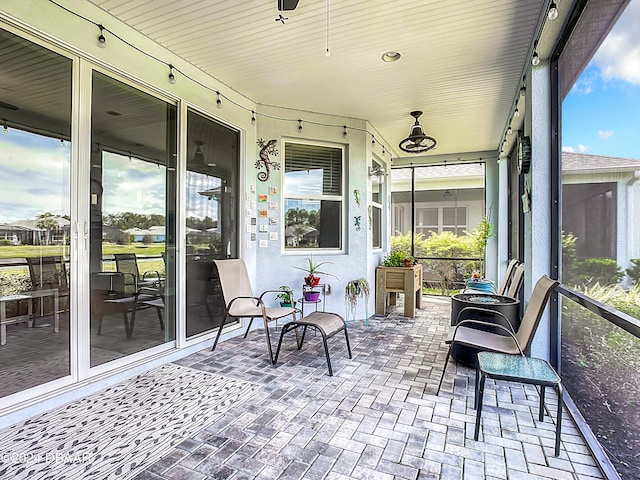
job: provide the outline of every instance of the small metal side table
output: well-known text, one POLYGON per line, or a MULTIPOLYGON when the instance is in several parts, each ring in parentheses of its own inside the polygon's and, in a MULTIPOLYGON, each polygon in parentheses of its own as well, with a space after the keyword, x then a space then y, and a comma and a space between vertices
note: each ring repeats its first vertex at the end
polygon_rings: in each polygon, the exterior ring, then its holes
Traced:
POLYGON ((487 377, 496 380, 503 380, 540 386, 539 421, 543 421, 544 413, 545 387, 552 387, 556 390, 558 397, 555 449, 555 456, 559 456, 560 451, 562 408, 563 404, 561 380, 557 373, 547 361, 541 359, 521 356, 490 352, 479 352, 476 373, 476 394, 475 398, 476 418, 474 440, 478 441, 485 381, 487 377))
POLYGON ((301 317, 305 317, 305 305, 314 305, 315 309, 314 310, 316 313, 318 310, 318 305, 322 303, 322 313, 325 309, 326 290, 324 284, 319 284, 314 287, 310 287, 306 285, 302 285, 302 297, 297 300, 300 304, 301 317), (305 292, 308 292, 312 290, 319 290, 320 295, 317 300, 305 300, 305 292))

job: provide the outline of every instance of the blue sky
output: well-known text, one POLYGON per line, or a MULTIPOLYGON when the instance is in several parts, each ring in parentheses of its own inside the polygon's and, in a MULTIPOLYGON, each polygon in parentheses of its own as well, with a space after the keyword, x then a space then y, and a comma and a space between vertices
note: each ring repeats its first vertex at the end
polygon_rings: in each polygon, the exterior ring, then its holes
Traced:
POLYGON ((640 0, 632 0, 593 58, 563 102, 562 121, 562 150, 566 151, 616 157, 640 159, 640 149, 638 141, 640 130, 640 30, 636 24, 640 14, 640 0))

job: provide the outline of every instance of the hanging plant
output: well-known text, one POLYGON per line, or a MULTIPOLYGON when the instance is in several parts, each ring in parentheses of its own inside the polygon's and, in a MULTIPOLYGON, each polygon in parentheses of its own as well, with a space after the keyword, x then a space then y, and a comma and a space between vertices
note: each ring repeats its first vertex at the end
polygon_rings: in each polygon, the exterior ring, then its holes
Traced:
POLYGON ((367 303, 371 293, 369 281, 363 277, 356 280, 352 280, 347 283, 345 287, 345 301, 349 306, 353 313, 358 302, 358 298, 363 298, 367 303))

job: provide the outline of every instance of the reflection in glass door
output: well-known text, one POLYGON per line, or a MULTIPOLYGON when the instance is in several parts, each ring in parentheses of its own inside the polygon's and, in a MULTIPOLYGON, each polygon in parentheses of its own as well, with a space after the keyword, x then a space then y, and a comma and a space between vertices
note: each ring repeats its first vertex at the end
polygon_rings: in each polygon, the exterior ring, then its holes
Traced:
POLYGON ((238 132, 191 111, 187 113, 187 130, 186 217, 186 321, 187 338, 210 330, 221 322, 224 304, 213 264, 213 259, 237 258, 237 201, 239 160, 238 155, 239 136, 238 132))
POLYGON ((0 86, 0 246, 0 398, 70 375, 70 288, 72 280, 69 275, 71 210, 70 191, 71 146, 70 141, 72 66, 71 60, 6 31, 0 28, 0 57, 2 61, 0 86))
POLYGON ((175 340, 175 194, 176 110, 175 106, 98 72, 94 72, 92 90, 92 136, 90 209, 91 335, 90 365, 94 366, 175 340))

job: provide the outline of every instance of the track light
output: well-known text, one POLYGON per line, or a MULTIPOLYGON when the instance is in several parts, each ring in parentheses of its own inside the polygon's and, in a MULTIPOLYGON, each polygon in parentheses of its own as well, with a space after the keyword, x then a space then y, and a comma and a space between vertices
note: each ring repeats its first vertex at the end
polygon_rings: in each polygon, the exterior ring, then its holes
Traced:
POLYGON ((372 134, 372 145, 375 146, 376 141, 374 136, 372 134))
POLYGON ((343 136, 346 137, 348 136, 347 130, 347 126, 345 126, 347 125, 343 126, 343 136))
POLYGON ((558 9, 556 4, 555 1, 552 1, 549 8, 548 13, 548 19, 551 20, 555 20, 558 16, 558 9))
POLYGON ((524 86, 522 86, 520 90, 520 96, 524 96, 523 97, 526 95, 526 87, 524 86))
POLYGON ((174 74, 173 73, 173 65, 170 64, 168 65, 170 70, 168 77, 169 82, 170 84, 174 84, 176 83, 176 79, 174 74))
POLYGON ((3 119, 3 132, 4 134, 8 134, 8 127, 7 120, 5 119, 3 119))
POLYGON ((512 127, 510 125, 507 130, 507 134, 509 134, 509 135, 513 133, 512 127))
POLYGON ((220 93, 219 91, 216 91, 217 98, 216 100, 216 104, 217 108, 222 108, 222 104, 221 100, 220 93))
POLYGON ((104 30, 106 29, 102 26, 104 25, 99 24, 98 27, 100 30, 100 34, 98 37, 98 46, 102 48, 105 48, 106 46, 106 39, 104 35, 104 30))
POLYGON ((514 111, 514 117, 519 117, 520 115, 519 109, 516 107, 514 111))
POLYGON ((298 131, 301 132, 302 132, 303 128, 302 124, 302 120, 300 118, 298 121, 299 126, 298 124, 298 131))
POLYGON ((534 50, 533 55, 531 61, 533 66, 536 66, 540 64, 540 58, 537 51, 537 45, 538 41, 534 42, 534 50))
POLYGON ((256 121, 255 113, 252 109, 251 113, 252 113, 251 121, 252 125, 255 125, 256 121))

